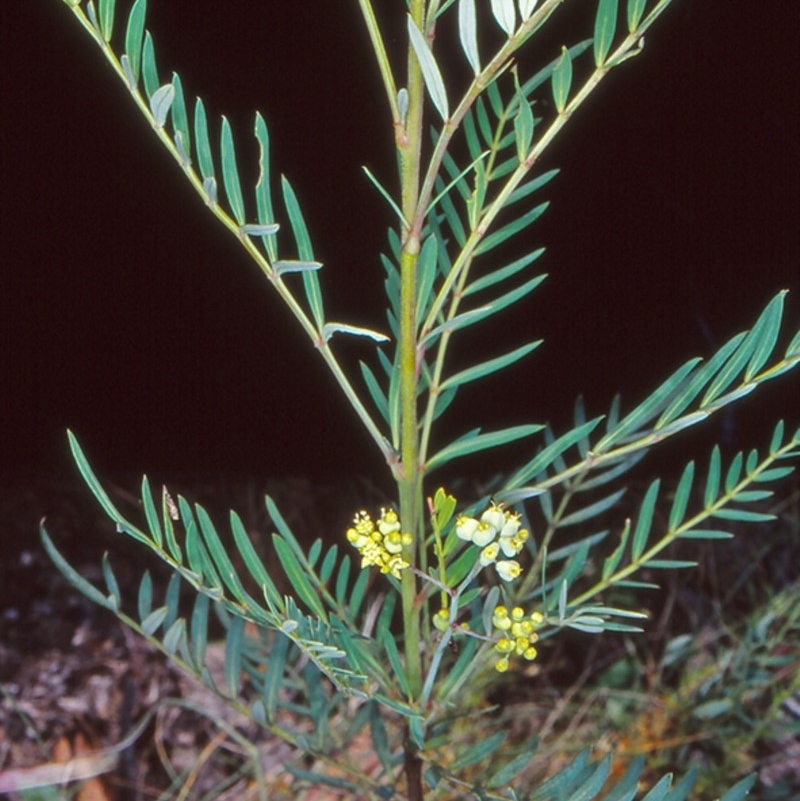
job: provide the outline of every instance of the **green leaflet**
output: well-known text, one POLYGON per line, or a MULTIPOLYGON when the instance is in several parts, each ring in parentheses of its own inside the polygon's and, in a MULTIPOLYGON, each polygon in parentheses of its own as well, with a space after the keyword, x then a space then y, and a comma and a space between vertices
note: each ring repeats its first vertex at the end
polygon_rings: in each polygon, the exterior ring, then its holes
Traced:
POLYGON ((598 416, 583 425, 575 428, 560 437, 546 447, 507 481, 499 496, 507 502, 514 503, 509 496, 509 490, 517 489, 527 481, 544 471, 556 458, 594 430, 603 418, 598 416))
MULTIPOLYGON (((549 80, 551 80, 556 67, 560 64, 562 56, 559 56, 551 61, 523 84, 522 91, 526 97, 530 97, 533 92, 549 80)), ((593 39, 586 39, 571 47, 567 51, 571 60, 576 59, 592 45, 593 39)))
MULTIPOLYGON (((483 290, 497 283, 508 279, 529 265, 544 253, 544 248, 540 248, 526 255, 503 267, 492 271, 480 277, 466 286, 463 293, 464 297, 483 290)), ((547 274, 541 274, 537 279, 544 280, 547 276, 547 274)))
POLYGON ((475 75, 479 74, 481 70, 477 39, 477 26, 475 0, 459 0, 458 12, 459 34, 462 49, 475 75))
POLYGON ((191 140, 188 118, 182 84, 179 75, 173 71, 172 84, 174 88, 174 98, 171 109, 171 115, 176 147, 180 152, 182 166, 186 168, 190 166, 191 140))
MULTIPOLYGON (((290 221, 300 259, 309 262, 315 261, 312 247, 306 224, 293 189, 286 178, 282 176, 282 186, 284 202, 290 221)), ((302 276, 307 301, 317 328, 321 331, 324 325, 324 311, 318 275, 315 271, 304 271, 302 276)))
POLYGON ((311 720, 314 724, 313 740, 316 750, 324 750, 327 746, 329 714, 327 698, 320 671, 313 663, 308 663, 303 670, 303 677, 305 684, 305 692, 308 699, 311 720))
POLYGON ((243 586, 208 514, 201 505, 197 504, 195 508, 201 533, 210 556, 222 581, 234 597, 246 606, 250 605, 251 600, 245 591, 243 586))
POLYGON ((488 790, 499 789, 507 785, 520 774, 531 761, 535 755, 536 751, 536 744, 534 744, 530 750, 526 750, 514 757, 493 774, 491 774, 486 782, 486 786, 488 790))
POLYGON ((790 474, 794 471, 794 467, 784 467, 780 468, 774 468, 769 470, 765 470, 754 476, 753 480, 757 482, 770 482, 778 480, 790 474))
POLYGON ((782 315, 784 291, 774 297, 763 311, 753 327, 747 334, 739 347, 733 354, 708 388, 701 402, 701 406, 706 406, 719 397, 724 392, 743 370, 745 370, 745 381, 749 381, 754 373, 760 368, 772 352, 780 325, 782 315))
POLYGON ((279 560, 292 586, 293 590, 302 601, 321 619, 327 622, 327 613, 311 583, 304 569, 296 560, 293 551, 280 534, 273 534, 273 543, 279 560))
POLYGON ((225 643, 224 677, 226 691, 231 698, 238 698, 240 693, 242 674, 242 660, 245 641, 244 631, 245 621, 242 617, 231 617, 225 643))
POLYGON ((363 361, 359 361, 359 364, 362 376, 375 406, 383 419, 388 423, 390 422, 388 399, 374 375, 372 371, 363 361))
POLYGON ((474 744, 464 749, 453 762, 450 769, 454 771, 459 771, 484 759, 492 755, 498 751, 507 738, 507 731, 501 730, 485 738, 481 738, 474 744))
POLYGON ((137 613, 140 620, 144 620, 149 615, 152 610, 152 600, 153 586, 150 572, 146 570, 140 583, 137 598, 137 613))
POLYGON ((500 92, 497 83, 493 81, 486 87, 486 96, 488 97, 490 105, 495 115, 499 118, 506 113, 500 92))
POLYGON ((774 350, 781 325, 784 301, 787 291, 783 290, 771 300, 752 330, 751 335, 755 341, 753 351, 744 373, 744 382, 752 380, 765 364, 774 350))
MULTIPOLYGON (((441 269, 449 269, 452 265, 452 261, 447 253, 446 242, 448 238, 441 227, 445 223, 450 227, 451 233, 457 245, 461 248, 465 245, 467 235, 459 213, 455 206, 451 191, 445 185, 441 177, 436 177, 435 186, 437 194, 433 201, 427 217, 431 232, 439 239, 440 254, 439 258, 441 269), (435 211, 434 206, 441 207, 442 216, 435 211)), ((460 181, 453 184, 458 190, 460 195, 466 192, 465 202, 469 200, 469 191, 465 181, 460 181)))
POLYGON ((629 33, 633 33, 638 27, 642 17, 647 0, 628 0, 627 7, 627 20, 629 33))
POLYGON ((202 593, 197 593, 190 622, 190 651, 193 664, 197 670, 202 670, 205 663, 205 656, 208 643, 208 619, 210 607, 210 602, 208 596, 202 593))
MULTIPOLYGON (((747 522, 763 522, 775 519, 776 515, 769 513, 763 513, 746 510, 723 508, 713 512, 712 517, 720 519, 731 520, 735 520, 747 522)), ((738 501, 738 498, 733 499, 738 501)))
POLYGON ((392 669, 392 678, 397 681, 399 688, 404 696, 408 697, 410 690, 406 670, 396 642, 392 636, 387 636, 383 641, 385 651, 392 669))
POLYGON ((553 68, 551 81, 554 104, 556 109, 559 114, 563 112, 566 106, 572 82, 572 58, 569 51, 566 47, 562 47, 562 53, 560 57, 553 68))
POLYGON ((595 798, 603 788, 609 776, 611 767, 611 755, 607 754, 603 759, 591 766, 591 770, 582 776, 582 780, 579 787, 572 791, 571 796, 571 801, 588 801, 595 798))
MULTIPOLYGON (((590 552, 591 543, 589 539, 585 538, 579 544, 567 561, 560 576, 562 598, 558 602, 566 604, 567 591, 582 574, 590 552)), ((560 611, 560 618, 564 616, 565 609, 560 611)))
POLYGON ((203 101, 198 97, 196 100, 195 109, 194 124, 198 163, 201 175, 204 180, 214 178, 215 172, 210 143, 207 119, 203 101))
MULTIPOLYGON (((334 543, 327 551, 321 567, 319 571, 319 576, 320 580, 323 584, 327 584, 332 576, 337 563, 338 553, 338 546, 334 543)), ((322 544, 322 540, 318 540, 319 543, 322 544)))
POLYGON ((426 463, 426 471, 429 472, 456 458, 472 454, 509 443, 531 435, 542 429, 542 426, 529 424, 510 427, 498 431, 481 434, 479 428, 473 431, 442 449, 432 456, 426 463))
POLYGON ((56 548, 49 536, 43 523, 40 527, 40 535, 44 549, 57 568, 71 584, 91 601, 104 608, 110 609, 108 598, 72 568, 56 548))
POLYGON ((606 538, 608 532, 604 531, 589 535, 578 540, 567 544, 557 549, 554 549, 548 552, 547 560, 550 565, 569 558, 582 549, 591 549, 606 538))
POLYGON ((618 423, 616 427, 602 438, 593 449, 597 452, 603 452, 609 450, 611 446, 621 443, 627 435, 631 435, 636 432, 659 412, 681 386, 700 361, 699 357, 688 361, 677 370, 667 379, 644 401, 618 423))
POLYGON ((560 173, 560 169, 551 169, 528 180, 522 183, 511 193, 506 204, 506 207, 526 197, 544 186, 560 173))
POLYGON ((707 508, 713 505, 719 494, 721 473, 721 454, 718 446, 714 446, 711 455, 705 489, 704 500, 704 506, 707 508))
POLYGON ((517 93, 517 98, 518 106, 517 113, 514 119, 514 129, 517 152, 517 157, 520 163, 525 160, 531 148, 533 138, 535 121, 533 111, 531 105, 522 92, 519 84, 516 70, 514 70, 514 77, 517 93))
POLYGON ((591 749, 587 747, 579 752, 568 765, 542 784, 530 795, 529 801, 544 801, 551 798, 568 798, 576 782, 584 772, 587 766, 591 749))
MULTIPOLYGON (((475 117, 475 112, 471 108, 463 118, 462 127, 470 156, 473 160, 477 160, 481 156, 483 149, 476 126, 475 117)), ((477 102, 481 102, 480 96, 477 102)))
POLYGON ((174 621, 166 630, 161 641, 163 647, 167 654, 172 657, 187 652, 187 640, 185 620, 181 618, 174 621))
POLYGON ((450 387, 459 387, 465 384, 496 372, 510 365, 529 354, 539 346, 543 340, 538 340, 521 346, 502 356, 491 359, 455 374, 442 382, 439 389, 442 391, 450 387))
POLYGON ((444 121, 449 120, 449 108, 445 86, 438 66, 424 36, 420 31, 409 13, 407 20, 407 26, 409 38, 420 66, 428 93, 435 107, 444 121))
POLYGON ((322 551, 322 540, 318 538, 312 544, 308 551, 307 556, 308 564, 312 569, 316 570, 316 566, 322 551))
POLYGON ((394 212, 402 224, 408 228, 408 222, 404 217, 400 208, 392 197, 390 192, 384 188, 380 182, 370 170, 366 166, 362 166, 362 170, 370 181, 394 212))
POLYGON ((173 514, 177 519, 180 516, 175 514, 174 503, 168 493, 167 489, 164 485, 162 488, 162 522, 165 534, 165 538, 169 552, 173 559, 180 565, 183 561, 182 550, 177 541, 173 525, 173 514))
MULTIPOLYGON (((141 618, 140 624, 142 632, 146 637, 154 637, 156 632, 163 624, 169 610, 165 605, 154 610, 147 615, 141 618)), ((206 597, 201 595, 200 597, 206 597)))
POLYGON ((490 0, 493 14, 498 24, 505 34, 509 37, 513 34, 516 26, 516 12, 514 4, 514 0, 490 0))
POLYGON ((179 497, 179 505, 183 522, 186 530, 185 537, 185 548, 188 565, 203 584, 211 590, 213 595, 218 598, 222 589, 222 582, 219 576, 203 541, 196 521, 189 505, 184 498, 179 497))
POLYGON ((693 528, 679 534, 680 538, 691 539, 729 539, 734 536, 732 533, 725 531, 713 529, 705 529, 693 528))
POLYGON ((108 592, 108 600, 111 608, 115 612, 121 608, 121 594, 118 582, 111 567, 107 552, 102 557, 102 571, 104 579, 108 592))
POLYGON ((267 720, 273 723, 279 700, 279 694, 284 682, 284 675, 290 642, 289 638, 280 633, 276 633, 272 642, 270 652, 270 657, 267 663, 267 673, 262 689, 262 696, 267 720))
POLYGON ((426 348, 430 348, 442 334, 462 329, 479 321, 484 319, 491 314, 494 310, 492 306, 481 306, 481 307, 463 312, 430 330, 424 338, 420 340, 420 344, 426 348))
POLYGON ((657 499, 661 481, 657 479, 651 483, 647 491, 644 499, 640 507, 632 542, 631 555, 634 562, 638 561, 644 551, 652 525, 655 503, 657 499))
MULTIPOLYGON (((784 424, 781 419, 776 425, 770 443, 769 451, 770 455, 775 455, 781 447, 784 433, 784 424)), ((797 432, 795 435, 795 439, 797 439, 797 432)))
POLYGON ((687 772, 671 789, 667 801, 679 801, 682 799, 687 799, 696 782, 698 771, 697 765, 693 765, 687 772))
POLYGON ((604 65, 615 35, 618 11, 618 0, 600 0, 595 20, 594 37, 594 54, 595 66, 599 68, 604 65))
POLYGON ((146 31, 142 53, 142 76, 146 95, 149 99, 160 85, 158 77, 153 40, 149 31, 146 31))
POLYGON ((151 112, 157 129, 163 128, 175 97, 175 89, 171 83, 159 87, 151 96, 149 102, 151 112))
POLYGON ((622 497, 625 493, 626 489, 622 488, 599 500, 566 515, 559 520, 559 528, 562 528, 584 522, 606 511, 614 506, 622 497))
POLYGON ((690 560, 668 560, 650 559, 645 562, 643 566, 653 569, 667 569, 671 570, 697 567, 697 562, 690 560))
POLYGON ((141 492, 144 512, 150 533, 153 540, 157 547, 161 547, 163 543, 163 536, 158 514, 155 505, 147 478, 144 476, 142 482, 141 492))
POLYGON ((149 541, 145 534, 129 524, 113 504, 93 472, 73 433, 68 430, 68 438, 73 457, 85 482, 106 513, 125 533, 143 543, 149 545, 149 541))
POLYGON ((431 304, 433 287, 437 272, 437 242, 435 237, 431 235, 424 240, 418 259, 417 268, 417 287, 416 320, 423 320, 431 304))
POLYGON ((757 780, 757 774, 751 774, 740 781, 726 792, 718 801, 744 801, 757 780))
POLYGON ((455 586, 459 584, 474 567, 479 555, 475 548, 467 547, 462 552, 456 559, 450 561, 447 566, 446 577, 448 586, 455 586))
POLYGON ((544 281, 547 276, 546 274, 541 274, 530 279, 523 284, 488 302, 486 316, 499 312, 522 299, 539 286, 544 281))
POLYGON ((495 247, 505 242, 511 237, 517 233, 526 229, 545 212, 550 203, 546 202, 537 206, 517 219, 509 223, 485 237, 475 249, 475 256, 483 254, 495 247))
POLYGON ((230 124, 227 118, 223 115, 221 131, 221 159, 224 185, 229 204, 235 220, 240 226, 244 224, 245 219, 244 206, 239 175, 236 160, 233 138, 230 124))
POLYGON ((381 714, 381 710, 378 703, 371 701, 366 705, 369 711, 369 717, 370 733, 373 747, 387 777, 392 777, 394 772, 394 763, 387 730, 381 714))
MULTIPOLYGON (((399 371, 395 369, 383 350, 378 350, 378 354, 379 360, 386 371, 389 382, 388 400, 389 408, 389 418, 390 426, 393 436, 399 437, 401 408, 400 410, 399 371)), ((399 353, 395 351, 395 360, 399 359, 399 353)), ((394 447, 398 447, 398 441, 393 441, 394 447)))
POLYGON ((616 549, 604 561, 602 572, 602 578, 605 582, 617 569, 625 552, 630 532, 630 521, 626 521, 626 523, 621 534, 619 543, 616 549))
POLYGON ((675 399, 669 405, 661 415, 655 426, 655 430, 659 430, 680 416, 721 368, 730 355, 739 346, 745 334, 739 334, 727 342, 713 355, 709 361, 701 365, 675 399))
MULTIPOLYGON (((460 169, 449 152, 444 152, 442 163, 451 180, 446 184, 441 176, 437 177, 436 190, 438 194, 430 201, 428 213, 434 208, 442 197, 451 193, 451 190, 455 188, 463 201, 468 201, 470 192, 467 177, 475 168, 477 163, 489 156, 489 151, 480 152, 467 167, 460 169)), ((438 133, 434 130, 431 135, 434 143, 438 142, 438 133)))
POLYGON ((100 30, 104 41, 108 43, 112 37, 116 0, 99 0, 99 20, 100 30))
POLYGON ((581 492, 590 490, 608 483, 623 475, 628 472, 646 456, 647 450, 643 448, 616 461, 608 469, 595 471, 591 477, 583 481, 579 488, 581 492))
POLYGON ((667 774, 660 779, 656 784, 642 799, 642 801, 664 801, 664 800, 671 787, 672 774, 667 774))
POLYGON ((388 302, 387 315, 389 322, 389 327, 396 340, 399 332, 397 321, 399 314, 400 282, 400 278, 399 271, 393 262, 386 256, 382 254, 381 259, 386 275, 384 283, 385 291, 385 296, 388 302))
POLYGON ((357 797, 361 789, 359 785, 345 779, 326 773, 302 769, 291 763, 286 763, 284 767, 294 776, 313 785, 326 785, 341 790, 345 790, 353 797, 357 797))
MULTIPOLYGON (((475 230, 478 226, 483 211, 488 184, 487 179, 486 165, 481 160, 475 163, 474 180, 474 187, 469 199, 466 204, 467 216, 471 230, 475 230)), ((474 255, 478 254, 477 247, 474 255)))
POLYGON ((124 46, 133 80, 134 88, 138 82, 141 73, 142 49, 147 0, 136 0, 131 9, 129 14, 124 46))
POLYGON ((673 531, 678 527, 684 518, 694 479, 694 462, 690 461, 686 466, 683 471, 676 490, 668 521, 668 530, 673 531))
MULTIPOLYGON (((273 207, 271 189, 269 133, 266 124, 261 114, 257 112, 256 115, 254 132, 259 146, 259 174, 255 188, 257 215, 259 223, 263 225, 272 224, 275 218, 273 207)), ((275 261, 278 257, 276 235, 262 237, 267 252, 271 260, 275 261)))
POLYGON ((733 458, 726 474, 724 484, 726 493, 730 493, 738 482, 742 472, 743 462, 743 454, 740 450, 733 458))
POLYGON ((178 614, 180 598, 181 578, 178 573, 173 573, 169 580, 165 596, 164 604, 167 610, 163 625, 165 631, 171 628, 178 618, 178 614))

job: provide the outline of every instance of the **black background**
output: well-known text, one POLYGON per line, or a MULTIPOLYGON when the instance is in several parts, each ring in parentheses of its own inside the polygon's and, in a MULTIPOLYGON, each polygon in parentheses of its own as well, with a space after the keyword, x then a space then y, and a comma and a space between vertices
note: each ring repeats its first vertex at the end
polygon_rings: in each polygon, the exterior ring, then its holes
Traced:
MULTIPOLYGON (((147 126, 99 52, 59 0, 29 0, 0 4, 2 102, 0 284, 0 458, 4 470, 69 470, 64 428, 73 428, 101 470, 310 476, 382 475, 382 462, 312 348, 241 249, 204 208, 147 126)), ((703 354, 752 322, 775 291, 788 287, 791 328, 800 320, 800 95, 800 4, 770 0, 756 4, 723 0, 676 0, 648 36, 644 53, 614 72, 568 127, 544 161, 563 170, 544 193, 552 207, 526 235, 526 247, 547 246, 539 267, 551 277, 514 314, 463 339, 454 357, 468 364, 485 341, 487 356, 540 336, 546 342, 522 367, 464 392, 452 410, 448 431, 545 420, 566 428, 575 396, 584 392, 591 413, 603 412, 618 389, 631 406, 688 357, 703 354)), ((254 110, 261 109, 271 130, 274 172, 289 176, 300 198, 323 267, 322 281, 331 318, 384 329, 381 269, 378 258, 392 217, 359 170, 363 163, 392 186, 393 155, 385 105, 356 3, 343 0, 272 0, 260 2, 151 1, 148 16, 162 81, 177 69, 189 99, 201 94, 214 124, 224 112, 233 124, 241 170, 250 176, 257 152, 251 135, 254 110)), ((744 401, 734 419, 735 444, 764 446, 764 428, 780 416, 800 423, 800 382, 791 375, 744 401)), ((573 2, 583 16, 564 17, 570 43, 590 35, 594 3, 573 2)), ((347 363, 372 358, 367 341, 342 342, 339 349, 347 363)), ((685 435, 679 444, 688 457, 696 452, 685 435)), ((561 41, 554 41, 540 63, 556 54, 561 41)))

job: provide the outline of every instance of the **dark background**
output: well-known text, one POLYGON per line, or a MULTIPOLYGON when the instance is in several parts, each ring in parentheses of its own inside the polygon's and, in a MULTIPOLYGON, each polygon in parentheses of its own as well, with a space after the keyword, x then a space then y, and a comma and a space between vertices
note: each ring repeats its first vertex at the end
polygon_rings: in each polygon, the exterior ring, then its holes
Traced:
MULTIPOLYGON (((64 428, 71 427, 102 471, 306 476, 323 481, 346 475, 383 476, 381 459, 299 329, 237 244, 208 213, 153 135, 99 52, 59 0, 29 0, 0 4, 1 167, 0 308, 0 458, 4 472, 69 470, 64 428)), ((449 430, 546 420, 565 429, 576 394, 584 392, 591 413, 603 412, 618 389, 630 407, 687 358, 705 354, 752 321, 777 290, 789 287, 788 318, 798 328, 800 277, 800 5, 791 2, 733 3, 728 0, 677 0, 650 32, 643 54, 614 71, 547 155, 545 165, 563 170, 542 195, 553 202, 547 214, 525 235, 527 247, 547 246, 539 267, 551 277, 513 316, 463 341, 456 359, 475 358, 477 341, 489 341, 487 356, 539 336, 546 342, 520 369, 464 392, 451 413, 449 430)), ((274 0, 260 3, 151 0, 148 15, 162 81, 177 69, 188 98, 202 95, 216 132, 220 113, 231 119, 243 173, 257 156, 251 133, 255 109, 265 114, 273 142, 273 170, 292 179, 312 231, 331 318, 383 329, 381 252, 390 215, 359 169, 363 163, 391 185, 393 158, 384 104, 356 3, 342 0, 274 0)), ((800 424, 800 382, 791 375, 744 401, 733 420, 733 440, 742 447, 765 445, 765 430, 779 416, 800 424)), ((564 16, 570 43, 590 35, 594 3, 579 3, 580 21, 564 16)), ((344 360, 371 359, 367 341, 340 341, 344 360)), ((685 434, 679 444, 682 456, 703 454, 685 434)))

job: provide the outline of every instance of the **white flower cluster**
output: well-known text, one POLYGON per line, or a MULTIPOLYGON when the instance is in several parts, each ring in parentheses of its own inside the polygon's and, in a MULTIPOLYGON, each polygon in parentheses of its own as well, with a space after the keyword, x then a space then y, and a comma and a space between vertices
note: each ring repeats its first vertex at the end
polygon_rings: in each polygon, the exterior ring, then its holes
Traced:
POLYGON ((510 582, 521 574, 521 565, 513 558, 521 552, 529 535, 527 529, 522 528, 519 514, 510 512, 493 503, 478 519, 464 516, 458 517, 456 521, 456 533, 459 538, 482 548, 479 559, 483 568, 493 563, 500 578, 510 582))

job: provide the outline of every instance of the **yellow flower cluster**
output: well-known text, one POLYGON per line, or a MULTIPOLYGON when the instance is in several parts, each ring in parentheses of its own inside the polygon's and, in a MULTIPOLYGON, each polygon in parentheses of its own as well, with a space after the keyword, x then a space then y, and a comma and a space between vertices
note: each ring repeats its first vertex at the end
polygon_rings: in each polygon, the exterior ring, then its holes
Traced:
POLYGON ((500 578, 508 582, 518 577, 521 572, 521 565, 512 558, 521 552, 529 536, 527 529, 521 528, 520 514, 512 513, 493 503, 478 519, 462 515, 456 519, 456 534, 460 539, 471 542, 482 549, 479 559, 482 566, 494 565, 500 578), (501 554, 506 558, 498 559, 501 554))
POLYGON ((493 624, 501 636, 495 644, 495 650, 502 654, 501 658, 494 665, 499 672, 505 672, 509 665, 509 656, 516 655, 521 656, 525 659, 531 661, 537 657, 537 650, 534 646, 539 639, 537 631, 545 621, 544 615, 539 610, 527 615, 521 607, 515 607, 509 611, 505 606, 499 605, 495 608, 493 615, 493 624))
POLYGON ((376 525, 366 511, 361 511, 356 514, 352 527, 346 531, 347 540, 361 553, 361 568, 376 565, 383 574, 390 574, 400 579, 400 571, 410 566, 401 556, 402 548, 413 541, 411 534, 401 532, 401 526, 397 513, 392 510, 381 509, 381 515, 376 525))

